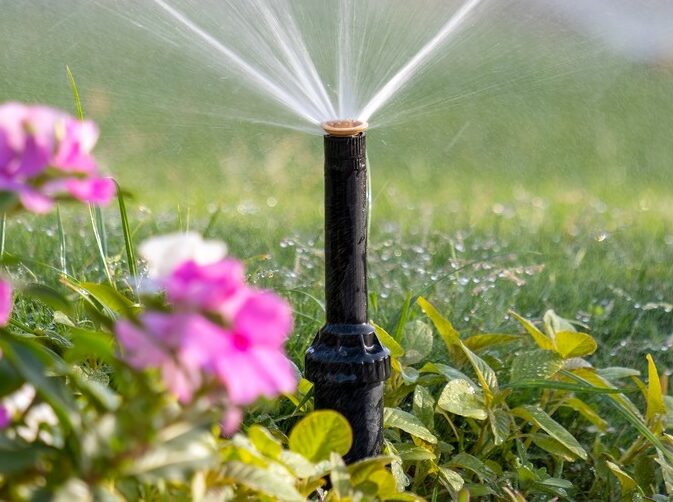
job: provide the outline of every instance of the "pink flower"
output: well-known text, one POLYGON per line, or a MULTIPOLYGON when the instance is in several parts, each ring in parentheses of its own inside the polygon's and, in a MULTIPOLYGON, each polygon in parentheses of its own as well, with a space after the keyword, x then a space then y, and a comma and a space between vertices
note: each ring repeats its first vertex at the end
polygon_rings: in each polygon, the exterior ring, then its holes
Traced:
POLYGON ((11 418, 9 413, 5 407, 1 405, 0 406, 0 430, 1 430, 9 426, 11 422, 11 418))
POLYGON ((8 323, 10 318, 13 305, 12 293, 12 289, 11 284, 7 281, 0 279, 0 326, 6 326, 8 323))
POLYGON ((231 318, 249 294, 249 290, 245 283, 244 266, 239 262, 232 259, 225 259, 213 264, 207 265, 200 265, 192 260, 188 261, 177 267, 175 271, 164 280, 168 300, 175 305, 180 305, 207 311, 219 313, 226 317, 231 318))
POLYGON ((117 323, 116 332, 129 364, 138 369, 158 369, 167 388, 184 403, 189 402, 198 391, 206 385, 214 401, 224 404, 228 410, 222 425, 225 432, 230 432, 238 427, 241 417, 239 407, 250 404, 262 397, 272 398, 295 389, 297 380, 295 369, 284 353, 283 346, 291 331, 293 323, 290 305, 275 294, 250 287, 244 281, 244 269, 240 262, 229 258, 209 265, 200 265, 194 261, 188 261, 177 266, 173 273, 163 279, 170 312, 148 312, 142 315, 137 324, 123 320, 117 323), (213 390, 213 385, 217 385, 225 392, 213 390))
POLYGON ((17 103, 0 104, 0 191, 14 193, 18 197, 17 208, 22 207, 35 213, 44 213, 52 208, 56 197, 68 196, 81 201, 102 204, 109 202, 115 194, 115 187, 112 181, 99 176, 97 164, 91 153, 98 138, 98 127, 91 121, 79 121, 60 111, 43 106, 30 106, 17 103))

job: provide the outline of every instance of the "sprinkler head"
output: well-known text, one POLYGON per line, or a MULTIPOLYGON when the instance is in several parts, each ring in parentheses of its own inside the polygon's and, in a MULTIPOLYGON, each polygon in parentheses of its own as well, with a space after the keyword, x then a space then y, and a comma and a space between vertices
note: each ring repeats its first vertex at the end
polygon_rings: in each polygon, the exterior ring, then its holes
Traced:
POLYGON ((367 122, 356 120, 333 120, 325 122, 321 126, 322 128, 328 135, 336 137, 349 137, 356 136, 364 132, 368 129, 369 125, 367 122))

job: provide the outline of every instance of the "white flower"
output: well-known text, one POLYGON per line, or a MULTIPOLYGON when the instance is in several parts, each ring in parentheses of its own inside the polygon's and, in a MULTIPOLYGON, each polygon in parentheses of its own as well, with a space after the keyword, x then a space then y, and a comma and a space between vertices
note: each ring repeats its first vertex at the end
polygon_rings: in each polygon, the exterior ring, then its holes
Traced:
POLYGON ((227 247, 223 242, 203 239, 198 233, 192 232, 171 234, 150 238, 142 243, 139 248, 140 255, 148 263, 148 273, 150 278, 159 278, 168 276, 177 266, 191 259, 200 265, 207 265, 217 262, 227 255, 227 247))
POLYGON ((10 416, 22 415, 32 403, 36 395, 36 390, 31 384, 25 384, 9 396, 6 397, 1 403, 5 408, 10 416))

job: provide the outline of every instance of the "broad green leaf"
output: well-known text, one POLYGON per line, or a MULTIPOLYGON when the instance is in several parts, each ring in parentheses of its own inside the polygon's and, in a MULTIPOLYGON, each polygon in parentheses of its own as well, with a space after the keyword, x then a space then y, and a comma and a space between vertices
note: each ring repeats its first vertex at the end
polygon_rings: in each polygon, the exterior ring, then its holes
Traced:
POLYGON ((402 362, 407 365, 415 364, 420 362, 432 352, 433 342, 433 333, 431 327, 421 320, 415 320, 406 324, 402 337, 402 345, 404 349, 404 354, 401 358, 402 362))
POLYGON ((227 482, 233 484, 239 484, 274 499, 286 502, 301 502, 305 500, 297 490, 294 485, 293 477, 284 475, 277 471, 246 464, 239 462, 231 461, 223 464, 219 472, 223 482, 227 482))
POLYGON ((509 314, 513 316, 526 330, 531 336, 540 349, 547 350, 554 350, 554 345, 553 340, 546 335, 537 328, 529 321, 513 311, 509 311, 509 314))
POLYGON ((636 377, 641 375, 640 371, 631 368, 617 367, 609 367, 607 368, 601 368, 596 370, 599 375, 603 378, 610 381, 622 379, 635 376, 636 377))
POLYGON ((387 470, 387 466, 391 464, 394 461, 395 457, 381 455, 364 459, 351 464, 348 467, 348 472, 353 485, 357 485, 368 479, 374 472, 381 470, 387 470))
POLYGON ((607 466, 610 470, 615 476, 618 480, 621 486, 623 496, 624 495, 629 494, 638 488, 637 484, 631 476, 630 476, 624 471, 616 464, 612 462, 606 460, 605 462, 607 466))
POLYGON ((557 353, 547 350, 536 349, 532 351, 522 353, 516 356, 512 362, 510 383, 512 383, 535 380, 546 380, 554 376, 564 366, 564 360, 557 353))
MULTIPOLYGON (((372 495, 381 500, 400 500, 395 477, 386 469, 379 469, 371 474, 367 480, 357 485, 356 488, 360 491, 364 491, 365 486, 368 485, 374 484, 376 488, 372 491, 372 495)), ((415 501, 419 500, 418 496, 405 499, 415 501)))
POLYGON ((400 443, 397 447, 398 454, 401 459, 406 462, 411 462, 433 460, 436 458, 435 454, 425 448, 408 443, 400 443))
MULTIPOLYGON (((599 375, 595 370, 587 368, 581 368, 568 372, 563 371, 564 374, 584 384, 589 384, 595 388, 604 389, 619 390, 610 382, 599 375)), ((624 394, 615 392, 608 394, 610 399, 629 413, 641 421, 645 420, 637 407, 624 394)))
POLYGON ((570 331, 561 331, 556 333, 555 343, 557 352, 565 359, 576 357, 581 357, 589 355, 595 352, 597 345, 595 339, 588 334, 570 331))
POLYGON ((572 462, 576 460, 579 457, 555 439, 545 434, 535 434, 531 436, 531 438, 534 444, 543 450, 565 461, 572 462))
POLYGON ((312 412, 297 423, 292 430, 289 437, 289 446, 290 450, 300 453, 312 462, 327 460, 333 451, 343 456, 350 450, 352 443, 352 431, 349 423, 341 414, 331 410, 321 410, 312 412))
MULTIPOLYGON (((4 355, 12 364, 15 370, 28 382, 34 386, 42 398, 52 407, 62 424, 68 427, 72 427, 79 424, 79 417, 76 412, 77 408, 71 393, 66 387, 62 378, 47 376, 47 371, 54 369, 54 365, 66 365, 61 359, 40 345, 1 333, 0 338, 0 348, 4 355)), ((62 367, 57 371, 64 371, 62 367)))
POLYGON ((405 352, 401 345, 384 329, 376 324, 373 324, 377 336, 379 340, 390 352, 392 357, 397 358, 404 356, 405 352))
POLYGON ((435 400, 428 389, 422 385, 417 385, 414 390, 413 405, 413 414, 419 418, 430 430, 434 429, 435 400))
POLYGON ((487 406, 489 406, 493 398, 494 394, 498 392, 498 382, 494 371, 488 364, 475 354, 462 342, 458 333, 448 320, 443 317, 428 301, 419 296, 418 302, 422 309, 431 320, 442 337, 450 353, 459 349, 466 356, 474 370, 484 393, 484 399, 487 406))
POLYGON ((570 408, 576 411, 596 427, 603 432, 607 431, 609 425, 605 420, 600 417, 593 407, 576 397, 572 397, 563 401, 562 406, 570 408))
POLYGON ((332 465, 332 469, 330 473, 330 479, 332 487, 338 499, 344 499, 349 496, 353 488, 348 470, 342 458, 337 453, 332 453, 330 456, 330 464, 332 465))
POLYGON ((476 457, 465 452, 461 452, 451 458, 450 463, 450 467, 456 467, 468 470, 472 472, 478 476, 482 482, 487 481, 494 480, 496 476, 496 473, 492 471, 489 467, 476 457))
POLYGON ((661 384, 657 368, 651 355, 647 353, 648 371, 647 402, 647 409, 646 416, 648 420, 653 418, 658 415, 662 415, 666 413, 661 384))
POLYGON ((464 343, 471 351, 478 352, 485 349, 520 341, 522 340, 522 336, 517 334, 483 334, 470 336, 464 340, 464 343))
POLYGON ((494 441, 495 445, 503 444, 509 437, 511 429, 512 419, 507 410, 497 409, 489 412, 489 424, 494 437, 494 441))
POLYGON ((28 297, 35 298, 49 307, 54 311, 59 311, 71 314, 73 311, 70 301, 60 292, 48 286, 41 284, 29 284, 21 289, 21 294, 28 297))
POLYGON ((587 460, 587 453, 575 438, 562 426, 541 409, 535 406, 521 406, 512 410, 512 414, 516 415, 537 426, 546 432, 553 438, 560 442, 566 448, 583 460, 587 460))
POLYGON ((453 348, 460 344, 460 335, 450 322, 439 313, 432 304, 430 304, 424 297, 418 297, 417 302, 426 315, 430 318, 442 338, 449 349, 453 348))
POLYGON ((465 380, 469 382, 476 387, 476 385, 470 378, 460 371, 450 366, 444 364, 428 362, 429 363, 424 364, 420 371, 422 373, 429 373, 438 374, 444 376, 448 381, 456 379, 460 379, 465 380))
POLYGON ((451 491, 455 493, 459 492, 464 486, 464 481, 462 477, 456 472, 446 467, 440 466, 438 468, 440 481, 451 491))
POLYGON ((461 416, 473 418, 479 420, 484 420, 488 417, 487 408, 482 397, 474 387, 468 382, 464 380, 452 380, 444 388, 438 400, 438 406, 442 409, 451 413, 461 416))
POLYGON ((265 428, 256 424, 250 427, 247 432, 249 439, 258 451, 269 458, 278 459, 282 451, 282 444, 265 428))
POLYGON ((81 328, 69 328, 68 331, 72 345, 70 349, 66 351, 64 358, 69 362, 77 362, 90 359, 94 357, 108 363, 112 363, 116 361, 115 350, 115 341, 113 337, 106 333, 86 330, 81 328))
POLYGON ((547 333, 553 340, 560 331, 568 331, 572 332, 576 331, 574 325, 569 321, 559 316, 552 310, 545 311, 543 318, 543 322, 547 333))
POLYGON ((114 312, 125 317, 133 317, 137 309, 133 302, 110 286, 108 285, 85 282, 75 285, 79 288, 85 291, 95 298, 100 304, 114 312))
POLYGON ((437 444, 437 439, 425 426, 418 418, 411 414, 396 408, 384 408, 384 426, 390 428, 397 428, 425 441, 432 444, 437 444))

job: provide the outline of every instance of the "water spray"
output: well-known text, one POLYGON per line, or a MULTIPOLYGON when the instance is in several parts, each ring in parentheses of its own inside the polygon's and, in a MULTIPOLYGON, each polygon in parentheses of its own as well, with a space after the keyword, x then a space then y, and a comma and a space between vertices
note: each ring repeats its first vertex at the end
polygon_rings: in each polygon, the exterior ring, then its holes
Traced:
POLYGON ((315 409, 335 409, 350 422, 353 433, 353 445, 345 458, 348 463, 380 454, 383 440, 383 398, 384 382, 390 375, 390 353, 379 341, 368 317, 367 265, 368 213, 366 147, 366 121, 339 121, 324 122, 325 172, 325 272, 326 324, 320 329, 306 355, 305 365, 307 378, 314 383, 315 409))

